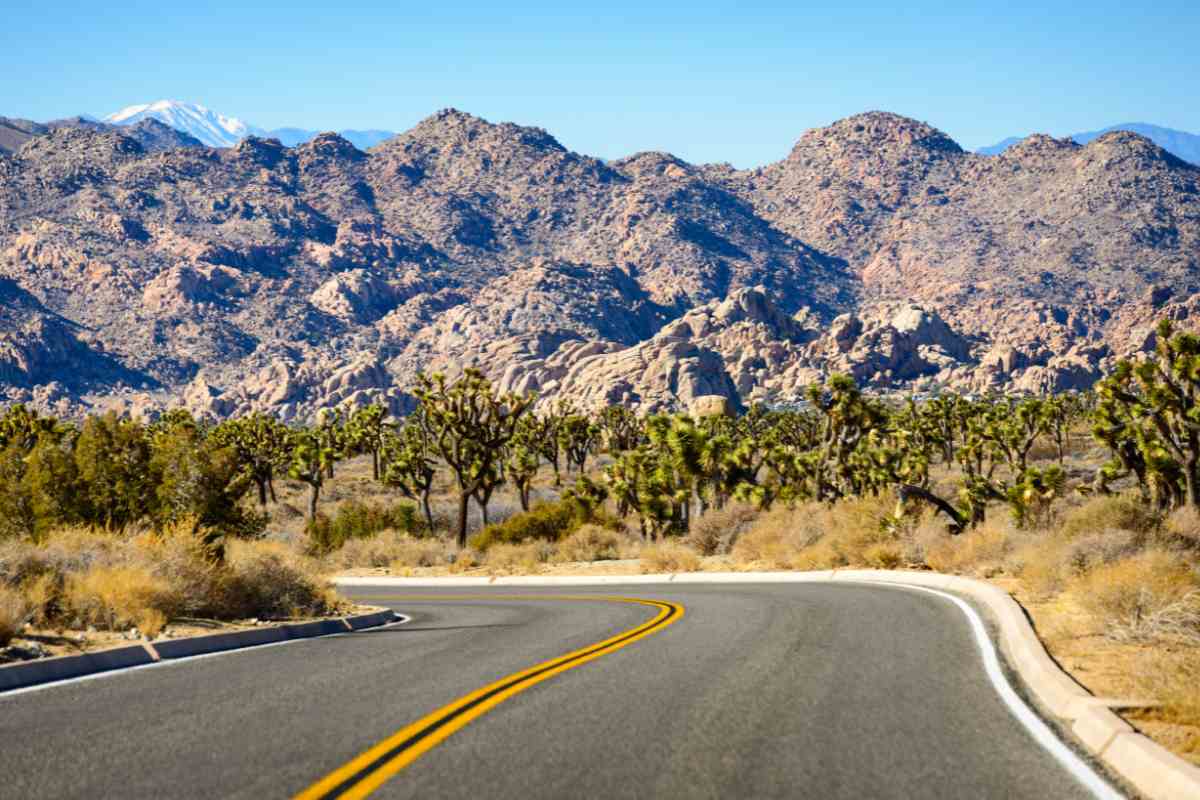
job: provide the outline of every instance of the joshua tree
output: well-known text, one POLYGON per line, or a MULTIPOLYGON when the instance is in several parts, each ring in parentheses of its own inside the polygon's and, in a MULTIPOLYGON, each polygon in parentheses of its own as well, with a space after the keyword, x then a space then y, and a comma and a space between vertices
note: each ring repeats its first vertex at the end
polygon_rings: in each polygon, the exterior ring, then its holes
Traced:
POLYGON ((460 546, 466 545, 468 502, 499 470, 505 447, 514 436, 518 421, 530 408, 535 399, 534 395, 496 394, 490 383, 478 370, 468 368, 459 379, 451 383, 443 375, 419 376, 415 393, 422 405, 420 420, 437 451, 454 474, 459 492, 457 539, 460 546))
POLYGON ((382 482, 386 485, 396 488, 407 497, 419 502, 430 533, 434 532, 434 522, 430 504, 430 496, 437 471, 436 456, 430 436, 415 414, 408 419, 398 432, 384 431, 381 456, 382 466, 382 482))

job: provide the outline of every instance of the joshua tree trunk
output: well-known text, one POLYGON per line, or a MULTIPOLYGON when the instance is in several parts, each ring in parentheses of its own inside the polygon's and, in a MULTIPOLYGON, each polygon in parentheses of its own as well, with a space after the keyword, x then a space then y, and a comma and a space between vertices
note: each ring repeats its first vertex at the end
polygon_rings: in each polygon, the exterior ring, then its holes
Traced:
POLYGON ((466 546, 467 536, 467 518, 469 507, 469 501, 471 497, 471 492, 465 491, 460 491, 458 517, 457 543, 460 548, 466 546))
POLYGON ((317 514, 318 501, 319 497, 320 489, 318 485, 314 483, 311 485, 311 489, 309 507, 309 519, 314 520, 317 514))
POLYGON ((429 534, 433 536, 434 530, 434 521, 430 505, 429 495, 428 491, 422 495, 421 499, 422 509, 427 523, 429 534))

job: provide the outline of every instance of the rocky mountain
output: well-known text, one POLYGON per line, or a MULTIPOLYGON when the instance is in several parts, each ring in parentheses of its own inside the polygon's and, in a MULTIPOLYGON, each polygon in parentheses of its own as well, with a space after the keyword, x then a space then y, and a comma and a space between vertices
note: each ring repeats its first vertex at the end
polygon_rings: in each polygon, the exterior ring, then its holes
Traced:
POLYGON ((929 125, 892 114, 868 112, 804 134, 784 160, 753 171, 687 163, 666 153, 641 153, 609 163, 566 150, 548 132, 446 110, 366 152, 330 132, 293 147, 251 136, 228 148, 153 148, 113 126, 66 126, 32 135, 13 153, 0 153, 0 397, 68 413, 109 407, 145 413, 179 401, 214 416, 260 408, 293 420, 327 404, 382 400, 400 412, 417 372, 477 365, 505 387, 595 405, 623 400, 647 409, 686 405, 700 395, 722 394, 738 402, 795 400, 808 383, 831 371, 848 372, 876 391, 1013 388, 1032 391, 1086 387, 1118 356, 1149 346, 1153 322, 1164 314, 1187 322, 1200 310, 1200 171, 1137 134, 1110 132, 1086 144, 1033 136, 995 158, 969 153, 929 125))
MULTIPOLYGON (((344 129, 337 133, 360 150, 366 150, 396 135, 395 132, 376 129, 357 130, 353 129, 344 129)), ((309 141, 319 135, 320 131, 302 129, 298 128, 277 128, 269 131, 266 135, 270 138, 275 138, 281 141, 285 146, 294 147, 309 141)))
MULTIPOLYGON (((113 130, 117 126, 80 116, 42 123, 25 120, 0 117, 0 152, 14 153, 29 139, 47 134, 54 130, 64 128, 81 128, 94 131, 113 130)), ((200 141, 153 118, 147 118, 123 127, 122 133, 142 145, 144 149, 151 152, 178 148, 203 146, 200 141)))
MULTIPOLYGON (((1200 165, 1200 135, 1146 123, 1132 122, 1107 127, 1100 130, 1073 134, 1069 138, 1079 144, 1085 144, 1105 134, 1118 131, 1132 132, 1148 138, 1168 152, 1189 163, 1200 165)), ((1022 137, 1009 137, 993 145, 975 151, 983 155, 998 155, 1022 140, 1022 137)))

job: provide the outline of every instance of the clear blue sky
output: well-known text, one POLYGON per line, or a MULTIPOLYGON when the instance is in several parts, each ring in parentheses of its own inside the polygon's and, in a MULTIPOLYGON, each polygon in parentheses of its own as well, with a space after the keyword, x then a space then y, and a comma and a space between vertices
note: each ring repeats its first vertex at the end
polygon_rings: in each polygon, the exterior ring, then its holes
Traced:
POLYGON ((970 149, 1033 130, 1061 135, 1127 121, 1143 121, 1200 133, 1200 1, 1157 0, 1135 11, 1130 2, 961 4, 950 8, 939 2, 720 3, 696 2, 533 2, 345 3, 162 2, 12 3, 0 21, 0 114, 44 120, 83 112, 103 115, 129 104, 166 98, 197 102, 262 127, 405 129, 439 108, 453 106, 493 120, 543 126, 571 149, 610 158, 642 150, 667 150, 694 162, 727 160, 743 168, 782 158, 802 131, 868 109, 890 110, 931 122, 970 149))

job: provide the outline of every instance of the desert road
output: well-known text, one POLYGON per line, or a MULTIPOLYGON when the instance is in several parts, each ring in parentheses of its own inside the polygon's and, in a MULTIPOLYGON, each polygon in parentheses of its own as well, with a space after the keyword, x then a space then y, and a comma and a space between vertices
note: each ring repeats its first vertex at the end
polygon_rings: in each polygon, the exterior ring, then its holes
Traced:
POLYGON ((1083 798, 1095 794, 1039 744, 1003 701, 986 674, 968 619, 953 602, 933 594, 874 586, 813 584, 645 585, 532 589, 406 589, 356 586, 347 595, 403 612, 410 620, 390 627, 239 651, 0 696, 0 796, 13 798, 180 797, 631 798, 1083 798))

